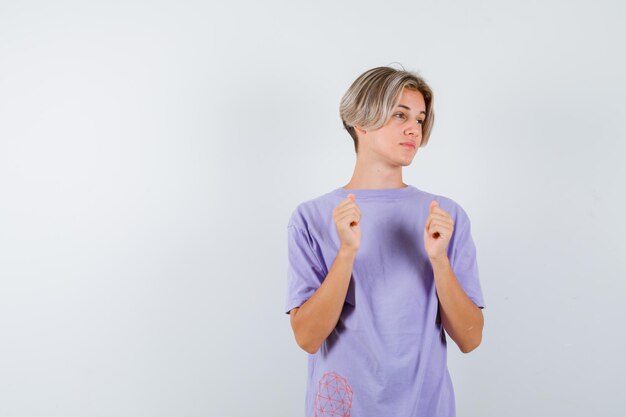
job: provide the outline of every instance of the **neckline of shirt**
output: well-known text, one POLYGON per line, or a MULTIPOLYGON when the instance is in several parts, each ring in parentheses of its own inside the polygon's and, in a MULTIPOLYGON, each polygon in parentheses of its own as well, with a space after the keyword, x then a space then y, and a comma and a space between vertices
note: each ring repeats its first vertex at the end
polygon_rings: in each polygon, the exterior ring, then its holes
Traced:
POLYGON ((396 199, 410 197, 420 191, 415 187, 411 185, 405 186, 407 187, 382 189, 348 189, 341 187, 336 188, 333 192, 334 193, 343 197, 343 198, 347 198, 348 194, 354 194, 357 201, 360 199, 396 199))

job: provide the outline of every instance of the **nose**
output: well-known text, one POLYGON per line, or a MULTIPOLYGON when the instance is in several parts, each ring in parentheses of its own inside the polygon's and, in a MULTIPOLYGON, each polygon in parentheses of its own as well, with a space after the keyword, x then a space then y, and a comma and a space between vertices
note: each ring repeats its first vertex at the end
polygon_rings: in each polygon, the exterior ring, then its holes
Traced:
POLYGON ((409 122, 409 123, 404 132, 406 134, 404 135, 413 136, 418 136, 418 135, 421 131, 421 125, 419 122, 415 121, 416 122, 409 122))

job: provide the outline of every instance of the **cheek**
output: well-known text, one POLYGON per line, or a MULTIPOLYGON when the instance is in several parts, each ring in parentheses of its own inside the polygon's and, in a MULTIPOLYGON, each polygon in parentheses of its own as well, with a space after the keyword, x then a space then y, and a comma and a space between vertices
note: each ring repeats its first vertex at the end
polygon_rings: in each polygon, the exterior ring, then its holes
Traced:
POLYGON ((395 151, 402 146, 398 144, 402 141, 403 133, 402 126, 395 125, 391 124, 380 130, 376 136, 372 139, 372 145, 377 148, 382 150, 383 149, 391 151, 395 151))
POLYGON ((393 130, 389 132, 389 141, 392 142, 397 145, 401 142, 404 137, 404 130, 403 126, 394 126, 393 130))

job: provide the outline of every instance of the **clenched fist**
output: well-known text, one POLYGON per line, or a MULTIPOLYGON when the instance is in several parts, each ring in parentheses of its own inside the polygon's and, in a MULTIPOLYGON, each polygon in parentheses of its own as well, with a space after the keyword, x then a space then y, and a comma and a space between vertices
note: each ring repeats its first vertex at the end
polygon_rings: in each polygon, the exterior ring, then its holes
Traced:
POLYGON ((426 220, 424 231, 424 239, 425 249, 430 260, 438 260, 447 257, 447 250, 454 228, 454 223, 451 217, 446 211, 439 207, 438 202, 434 200, 430 202, 429 210, 429 214, 426 220))
POLYGON ((361 212, 355 201, 355 194, 348 194, 348 197, 338 204, 333 210, 333 218, 340 240, 340 246, 345 250, 353 251, 355 254, 358 250, 360 245, 361 233, 359 222, 361 218, 361 212))

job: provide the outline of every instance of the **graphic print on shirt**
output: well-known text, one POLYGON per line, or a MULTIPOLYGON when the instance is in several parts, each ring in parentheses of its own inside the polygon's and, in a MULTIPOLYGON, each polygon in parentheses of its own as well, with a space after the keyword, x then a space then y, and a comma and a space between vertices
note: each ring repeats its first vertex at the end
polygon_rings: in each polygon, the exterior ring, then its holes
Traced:
POLYGON ((318 383, 317 394, 315 400, 315 417, 333 417, 337 416, 346 417, 350 417, 350 410, 352 406, 352 390, 346 378, 333 371, 325 373, 318 383))

